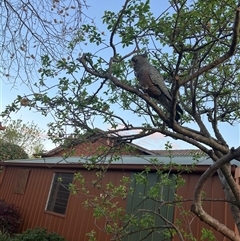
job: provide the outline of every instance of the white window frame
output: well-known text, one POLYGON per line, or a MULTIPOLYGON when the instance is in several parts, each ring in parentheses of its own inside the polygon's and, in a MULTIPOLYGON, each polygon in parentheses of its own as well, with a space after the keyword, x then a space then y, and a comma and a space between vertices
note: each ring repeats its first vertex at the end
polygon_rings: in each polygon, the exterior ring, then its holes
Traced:
POLYGON ((68 185, 72 183, 73 182, 74 174, 75 173, 67 172, 55 172, 53 176, 46 204, 45 209, 45 211, 50 212, 57 213, 55 214, 65 215, 67 209, 70 193, 69 188, 68 190, 68 185), (71 181, 72 182, 67 183, 59 181, 58 179, 61 178, 63 179, 65 174, 72 175, 72 177, 70 177, 71 181), (61 202, 60 193, 61 191, 62 193, 64 189, 65 190, 67 191, 63 194, 66 195, 66 199, 63 199, 62 202, 63 204, 61 205, 55 203, 59 202, 57 203, 61 202), (56 180, 56 175, 58 175, 57 178, 56 180), (61 176, 62 174, 62 178, 61 176))

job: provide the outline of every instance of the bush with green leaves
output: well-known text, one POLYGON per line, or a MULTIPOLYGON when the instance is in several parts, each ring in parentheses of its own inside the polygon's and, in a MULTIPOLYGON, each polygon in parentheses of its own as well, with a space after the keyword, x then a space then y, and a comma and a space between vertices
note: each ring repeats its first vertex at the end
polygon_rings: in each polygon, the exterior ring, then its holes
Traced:
POLYGON ((9 233, 4 231, 0 231, 0 241, 11 241, 10 234, 9 233))
POLYGON ((11 235, 18 232, 18 229, 21 222, 21 220, 18 207, 17 207, 13 204, 7 204, 6 202, 2 201, 0 201, 0 229, 1 233, 7 233, 11 235))
POLYGON ((28 156, 26 152, 20 147, 18 145, 9 143, 2 140, 0 140, 0 161, 8 160, 21 159, 28 159, 28 156))
POLYGON ((24 232, 21 234, 14 235, 16 236, 10 240, 12 241, 65 241, 65 239, 63 237, 56 233, 48 233, 46 229, 38 228, 34 228, 36 229, 29 229, 24 232))

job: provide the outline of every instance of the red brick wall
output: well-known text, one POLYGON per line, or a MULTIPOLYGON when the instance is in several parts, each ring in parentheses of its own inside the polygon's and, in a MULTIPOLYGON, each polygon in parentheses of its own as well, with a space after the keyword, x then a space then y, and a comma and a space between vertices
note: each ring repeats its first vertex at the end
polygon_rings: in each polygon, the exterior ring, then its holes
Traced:
POLYGON ((69 147, 56 153, 50 156, 52 156, 52 157, 68 155, 66 156, 90 156, 97 155, 101 154, 110 155, 114 153, 124 155, 138 155, 143 154, 143 152, 139 150, 133 148, 126 144, 116 145, 112 145, 105 139, 99 139, 99 140, 92 142, 86 142, 76 145, 72 147, 69 147))

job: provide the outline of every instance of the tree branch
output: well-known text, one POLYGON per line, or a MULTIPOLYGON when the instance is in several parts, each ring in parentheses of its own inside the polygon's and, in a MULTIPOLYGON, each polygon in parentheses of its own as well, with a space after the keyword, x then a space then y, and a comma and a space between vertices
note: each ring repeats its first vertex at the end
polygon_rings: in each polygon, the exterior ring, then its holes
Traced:
POLYGON ((240 147, 238 147, 235 151, 233 147, 230 151, 230 152, 221 158, 206 170, 202 175, 198 181, 194 192, 194 202, 191 207, 191 211, 197 215, 200 219, 215 229, 220 232, 228 238, 233 241, 239 241, 240 237, 235 234, 232 230, 228 229, 225 225, 221 223, 217 220, 212 217, 203 210, 201 201, 203 200, 201 198, 202 190, 208 179, 210 177, 221 167, 225 164, 228 163, 236 157, 240 155, 240 147))
POLYGON ((240 28, 240 2, 238 2, 238 5, 237 5, 235 18, 233 26, 233 34, 231 44, 229 50, 223 55, 214 61, 208 64, 201 68, 196 72, 187 78, 182 80, 183 81, 179 81, 179 85, 181 86, 200 75, 216 67, 220 64, 234 55, 237 45, 239 36, 240 28))
POLYGON ((122 8, 116 22, 113 27, 112 32, 111 30, 110 41, 110 46, 112 47, 113 51, 113 56, 116 57, 117 53, 116 48, 113 42, 113 39, 118 26, 123 15, 128 3, 131 0, 126 0, 123 7, 122 8))
MULTIPOLYGON (((148 103, 164 122, 165 123, 169 123, 169 119, 166 116, 152 100, 145 94, 135 88, 132 87, 124 83, 117 78, 111 75, 111 71, 108 72, 110 73, 100 73, 95 70, 89 68, 86 63, 87 59, 86 58, 86 54, 82 54, 84 55, 82 57, 78 59, 83 65, 83 66, 88 73, 97 77, 106 79, 106 78, 113 82, 115 85, 127 91, 137 95, 138 96, 143 99, 148 103)), ((212 138, 203 136, 201 133, 198 133, 194 130, 178 125, 175 121, 172 126, 171 126, 173 130, 183 135, 187 135, 190 138, 194 139, 205 144, 226 154, 228 152, 228 148, 220 144, 215 140, 212 138)))

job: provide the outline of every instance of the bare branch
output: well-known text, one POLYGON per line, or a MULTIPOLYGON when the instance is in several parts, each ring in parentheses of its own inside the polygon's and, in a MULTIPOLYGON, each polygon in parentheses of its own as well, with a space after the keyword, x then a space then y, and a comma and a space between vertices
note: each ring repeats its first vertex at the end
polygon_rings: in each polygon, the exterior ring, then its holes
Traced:
POLYGON ((125 12, 125 10, 130 0, 126 0, 123 7, 122 8, 119 15, 118 16, 117 20, 111 32, 110 39, 110 46, 112 47, 113 51, 113 56, 116 57, 117 53, 116 48, 113 42, 113 39, 117 29, 122 17, 125 12))

